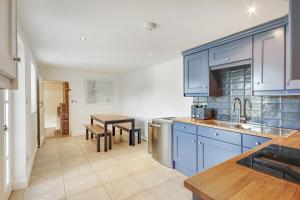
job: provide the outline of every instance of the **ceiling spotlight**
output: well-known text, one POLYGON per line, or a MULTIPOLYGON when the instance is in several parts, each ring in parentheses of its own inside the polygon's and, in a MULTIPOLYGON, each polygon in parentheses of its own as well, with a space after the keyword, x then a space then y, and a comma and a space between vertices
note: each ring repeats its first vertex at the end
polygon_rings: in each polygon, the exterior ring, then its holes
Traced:
POLYGON ((257 8, 254 4, 250 6, 249 5, 247 12, 248 10, 248 14, 251 15, 255 14, 257 10, 257 8))
POLYGON ((88 39, 84 37, 80 37, 81 42, 82 41, 86 41, 88 39))
POLYGON ((148 55, 151 56, 152 56, 152 52, 149 52, 148 55))
POLYGON ((157 24, 152 22, 148 22, 144 24, 144 29, 151 31, 155 30, 157 28, 157 24))

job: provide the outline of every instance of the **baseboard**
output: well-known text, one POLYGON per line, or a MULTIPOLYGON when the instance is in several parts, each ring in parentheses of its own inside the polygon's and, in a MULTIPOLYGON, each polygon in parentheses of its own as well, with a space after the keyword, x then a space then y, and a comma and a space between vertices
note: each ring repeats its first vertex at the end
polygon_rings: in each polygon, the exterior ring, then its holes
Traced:
POLYGON ((29 169, 27 172, 27 179, 28 181, 27 182, 29 183, 32 171, 34 164, 35 159, 36 157, 38 146, 35 146, 35 147, 32 158, 31 159, 29 169))
POLYGON ((44 143, 46 138, 45 135, 41 138, 40 144, 40 148, 44 143))
POLYGON ((24 177, 20 179, 13 182, 13 191, 15 190, 19 190, 27 188, 29 184, 32 171, 34 164, 35 159, 38 147, 36 146, 34 150, 33 155, 30 161, 29 169, 26 174, 26 177, 24 177))
POLYGON ((29 181, 24 177, 25 178, 15 181, 14 182, 12 188, 13 191, 18 190, 24 189, 27 188, 29 181))

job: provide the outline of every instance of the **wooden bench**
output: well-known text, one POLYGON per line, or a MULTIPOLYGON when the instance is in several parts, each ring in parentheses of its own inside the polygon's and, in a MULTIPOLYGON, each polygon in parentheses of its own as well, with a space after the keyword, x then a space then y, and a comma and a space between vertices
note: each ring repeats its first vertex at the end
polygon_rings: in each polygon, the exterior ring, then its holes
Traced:
MULTIPOLYGON (((115 128, 119 128, 120 130, 120 135, 122 135, 122 132, 123 130, 129 132, 129 140, 135 139, 132 136, 131 123, 121 123, 119 124, 113 124, 112 127, 112 135, 115 136, 115 128)), ((141 141, 141 128, 135 127, 135 131, 133 131, 138 133, 138 142, 140 145, 141 141)))
MULTIPOLYGON (((86 140, 90 139, 89 138, 89 131, 91 134, 91 138, 93 138, 94 134, 97 139, 97 152, 100 152, 100 137, 103 137, 104 135, 104 128, 98 124, 94 124, 90 125, 86 125, 86 140)), ((108 129, 108 133, 107 131, 109 138, 110 142, 112 138, 111 137, 111 133, 108 129)))

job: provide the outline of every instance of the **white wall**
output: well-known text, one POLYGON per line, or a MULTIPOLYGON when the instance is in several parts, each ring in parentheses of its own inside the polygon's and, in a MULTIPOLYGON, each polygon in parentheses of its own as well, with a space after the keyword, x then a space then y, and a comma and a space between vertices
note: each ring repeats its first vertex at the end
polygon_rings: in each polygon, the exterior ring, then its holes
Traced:
POLYGON ((119 99, 119 88, 117 76, 110 75, 106 75, 101 73, 91 72, 78 70, 70 68, 40 68, 41 76, 46 80, 68 81, 71 89, 70 94, 70 127, 72 135, 81 135, 85 133, 84 125, 90 122, 90 115, 97 113, 119 113, 120 104, 119 99), (96 79, 115 80, 115 88, 114 101, 112 105, 103 105, 99 104, 95 105, 90 105, 86 104, 85 97, 85 90, 84 81, 89 78, 96 79))
POLYGON ((37 68, 37 74, 39 73, 38 69, 39 70, 30 46, 26 38, 26 34, 22 31, 22 27, 18 24, 18 33, 23 43, 25 51, 25 54, 22 59, 22 64, 18 68, 19 84, 18 82, 19 87, 18 90, 13 91, 12 97, 13 107, 12 117, 13 119, 12 123, 13 133, 13 167, 14 165, 13 174, 13 189, 20 189, 26 187, 28 184, 37 148, 37 112, 31 113, 31 86, 30 82, 31 76, 31 63, 34 63, 37 68))
POLYGON ((63 101, 63 82, 59 81, 45 81, 44 84, 44 94, 45 114, 45 128, 50 128, 57 127, 57 108, 63 101))
POLYGON ((137 120, 145 129, 145 136, 147 136, 147 123, 149 119, 160 117, 169 117, 173 116, 177 117, 184 116, 190 116, 190 107, 192 104, 192 98, 183 97, 183 73, 182 60, 181 58, 163 64, 157 65, 124 75, 120 77, 121 105, 121 112, 127 115, 134 116, 137 120))

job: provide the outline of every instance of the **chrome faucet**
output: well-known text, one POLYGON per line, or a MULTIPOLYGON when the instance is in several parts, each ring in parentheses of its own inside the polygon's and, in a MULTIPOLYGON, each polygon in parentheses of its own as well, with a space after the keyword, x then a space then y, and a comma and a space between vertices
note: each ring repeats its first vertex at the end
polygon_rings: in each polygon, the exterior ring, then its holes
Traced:
POLYGON ((242 115, 242 103, 240 98, 236 97, 234 100, 233 107, 233 113, 236 109, 236 105, 237 101, 239 103, 240 111, 239 115, 238 116, 238 123, 246 123, 246 103, 247 99, 244 100, 244 112, 242 115))

